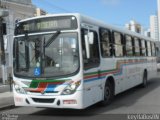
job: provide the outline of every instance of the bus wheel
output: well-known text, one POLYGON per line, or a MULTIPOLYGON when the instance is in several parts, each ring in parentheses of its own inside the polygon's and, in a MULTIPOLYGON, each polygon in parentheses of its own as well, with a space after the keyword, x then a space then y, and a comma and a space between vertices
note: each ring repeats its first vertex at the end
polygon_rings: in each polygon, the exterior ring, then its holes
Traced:
POLYGON ((143 77, 143 83, 140 85, 145 88, 147 85, 147 72, 145 70, 143 77))
POLYGON ((114 95, 114 89, 112 84, 110 83, 112 82, 107 81, 105 85, 104 92, 103 100, 99 103, 103 106, 107 106, 106 105, 110 104, 113 99, 114 95))

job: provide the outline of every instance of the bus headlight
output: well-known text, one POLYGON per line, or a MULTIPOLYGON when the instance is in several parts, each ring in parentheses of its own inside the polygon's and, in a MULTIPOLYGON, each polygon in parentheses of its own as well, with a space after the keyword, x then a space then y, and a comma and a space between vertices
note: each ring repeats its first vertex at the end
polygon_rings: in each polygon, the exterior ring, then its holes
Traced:
POLYGON ((21 94, 25 94, 25 93, 24 89, 19 86, 18 84, 14 84, 14 87, 16 92, 21 94))
POLYGON ((61 94, 64 95, 70 95, 74 93, 75 93, 75 92, 80 85, 81 83, 81 81, 78 81, 70 84, 66 87, 65 88, 61 94))

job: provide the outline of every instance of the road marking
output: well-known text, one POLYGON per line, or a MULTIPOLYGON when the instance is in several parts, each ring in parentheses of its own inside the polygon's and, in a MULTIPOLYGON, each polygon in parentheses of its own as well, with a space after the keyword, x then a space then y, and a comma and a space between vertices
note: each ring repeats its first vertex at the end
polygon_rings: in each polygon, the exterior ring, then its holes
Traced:
POLYGON ((8 85, 0 85, 0 89, 2 87, 6 87, 8 85))

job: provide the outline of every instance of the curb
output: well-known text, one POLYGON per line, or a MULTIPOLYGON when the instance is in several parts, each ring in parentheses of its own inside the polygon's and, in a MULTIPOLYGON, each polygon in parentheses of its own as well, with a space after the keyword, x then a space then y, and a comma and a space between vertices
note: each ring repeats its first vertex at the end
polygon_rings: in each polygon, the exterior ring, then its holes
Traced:
POLYGON ((0 107, 0 111, 4 110, 11 109, 15 108, 15 105, 13 104, 9 104, 11 105, 1 106, 0 107))

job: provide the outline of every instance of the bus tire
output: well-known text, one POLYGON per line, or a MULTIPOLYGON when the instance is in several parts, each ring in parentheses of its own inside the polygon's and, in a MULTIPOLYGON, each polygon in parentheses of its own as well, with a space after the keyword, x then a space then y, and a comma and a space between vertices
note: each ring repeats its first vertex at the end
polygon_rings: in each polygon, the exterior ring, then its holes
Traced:
POLYGON ((143 76, 143 81, 141 85, 144 89, 147 85, 148 80, 147 77, 147 72, 145 70, 143 76))
POLYGON ((105 106, 110 104, 114 97, 114 90, 113 86, 110 81, 106 81, 104 91, 103 99, 100 103, 101 106, 105 106))

